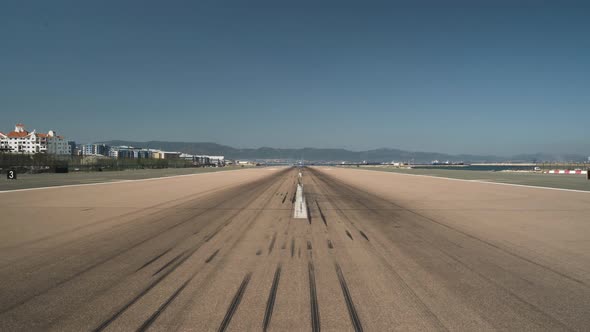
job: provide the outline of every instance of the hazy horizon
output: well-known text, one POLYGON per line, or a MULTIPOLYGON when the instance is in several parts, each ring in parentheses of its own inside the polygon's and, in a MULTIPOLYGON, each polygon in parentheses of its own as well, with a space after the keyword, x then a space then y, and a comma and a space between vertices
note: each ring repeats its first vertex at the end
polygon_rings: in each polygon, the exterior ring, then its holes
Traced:
POLYGON ((569 152, 551 152, 531 151, 519 152, 512 154, 508 154, 504 155, 500 154, 484 153, 451 153, 446 151, 424 150, 411 150, 393 146, 389 147, 375 147, 364 149, 357 149, 340 146, 329 147, 323 146, 297 146, 285 147, 268 145, 260 146, 241 146, 229 144, 224 144, 211 141, 202 141, 198 142, 194 141, 173 141, 151 140, 140 140, 109 139, 107 140, 99 140, 92 143, 100 143, 114 141, 135 142, 140 143, 155 142, 178 143, 186 143, 191 144, 196 143, 216 144, 238 149, 259 149, 263 148, 280 149, 342 149, 360 153, 384 149, 393 150, 398 150, 410 152, 427 153, 435 153, 453 155, 474 155, 483 156, 488 155, 498 157, 512 157, 518 155, 528 155, 543 154, 559 156, 568 155, 578 155, 586 157, 587 155, 583 153, 569 152))
POLYGON ((589 155, 590 87, 590 5, 580 0, 538 4, 534 1, 500 1, 476 3, 464 1, 421 1, 413 3, 353 2, 318 3, 307 1, 286 5, 268 1, 210 3, 138 1, 87 3, 64 1, 6 3, 0 15, 0 37, 3 41, 0 89, 0 108, 3 114, 1 132, 11 131, 15 123, 23 122, 29 130, 54 130, 80 143, 105 140, 211 142, 239 148, 273 147, 280 148, 342 148, 354 151, 387 148, 414 151, 504 156, 539 153, 589 155))

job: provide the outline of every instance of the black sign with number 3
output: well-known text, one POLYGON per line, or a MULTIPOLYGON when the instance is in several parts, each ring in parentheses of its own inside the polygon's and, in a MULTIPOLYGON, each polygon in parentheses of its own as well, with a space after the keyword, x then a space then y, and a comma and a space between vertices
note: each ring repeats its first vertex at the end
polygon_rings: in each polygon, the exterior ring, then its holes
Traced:
POLYGON ((10 180, 16 180, 17 178, 17 174, 15 170, 8 170, 7 173, 7 179, 10 180))

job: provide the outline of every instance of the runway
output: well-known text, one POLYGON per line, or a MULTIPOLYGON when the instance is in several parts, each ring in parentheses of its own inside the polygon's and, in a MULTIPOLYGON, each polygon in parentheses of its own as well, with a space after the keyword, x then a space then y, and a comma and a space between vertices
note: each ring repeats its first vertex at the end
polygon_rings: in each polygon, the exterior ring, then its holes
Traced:
POLYGON ((309 210, 309 219, 293 219, 293 204, 299 169, 278 167, 214 173, 177 178, 48 189, 0 194, 0 331, 311 331, 580 330, 590 330, 590 194, 465 182, 350 169, 303 167, 301 180, 309 210))

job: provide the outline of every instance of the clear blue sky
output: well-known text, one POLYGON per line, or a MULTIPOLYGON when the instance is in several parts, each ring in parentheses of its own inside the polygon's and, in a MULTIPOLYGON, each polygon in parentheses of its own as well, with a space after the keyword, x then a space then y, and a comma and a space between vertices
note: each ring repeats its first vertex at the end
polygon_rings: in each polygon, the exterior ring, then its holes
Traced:
POLYGON ((6 132, 18 121, 42 131, 53 129, 79 142, 113 139, 143 140, 209 141, 240 147, 342 147, 356 150, 385 147, 454 153, 487 153, 503 155, 533 152, 569 152, 590 154, 590 6, 588 2, 548 1, 430 1, 380 2, 306 1, 39 1, 3 1, 0 7, 0 130, 6 132))

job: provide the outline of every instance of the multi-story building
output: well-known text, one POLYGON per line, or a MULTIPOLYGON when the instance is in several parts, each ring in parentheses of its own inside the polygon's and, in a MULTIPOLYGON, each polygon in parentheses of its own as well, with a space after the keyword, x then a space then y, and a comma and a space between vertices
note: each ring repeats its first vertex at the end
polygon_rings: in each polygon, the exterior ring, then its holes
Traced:
POLYGON ((92 144, 84 144, 82 147, 82 155, 94 155, 94 145, 92 144))
POLYGON ((179 158, 190 161, 195 165, 206 165, 225 166, 225 160, 224 156, 216 156, 200 155, 183 154, 185 153, 181 154, 179 158))
POLYGON ((70 154, 73 155, 77 155, 77 146, 75 141, 68 141, 67 143, 69 146, 70 154))
POLYGON ((152 154, 152 158, 157 159, 179 159, 182 153, 180 152, 161 151, 159 150, 151 150, 152 154))
POLYGON ((109 146, 105 144, 94 144, 94 150, 95 154, 99 155, 108 156, 109 154, 110 146, 109 146))
POLYGON ((109 156, 110 150, 110 146, 109 146, 105 144, 86 144, 82 146, 82 154, 85 155, 98 155, 109 156))
POLYGON ((143 159, 152 158, 152 151, 145 149, 128 146, 114 146, 109 148, 108 156, 115 158, 124 159, 143 159))
POLYGON ((224 166, 225 164, 225 160, 224 156, 208 156, 209 160, 210 163, 219 166, 224 166))
POLYGON ((192 164, 196 166, 201 165, 208 165, 210 164, 208 156, 197 155, 185 154, 184 153, 180 155, 180 158, 188 161, 192 162, 192 164))
POLYGON ((14 131, 12 131, 7 134, 0 132, 0 150, 12 153, 32 154, 39 153, 43 153, 63 155, 71 154, 71 148, 63 136, 58 136, 55 131, 51 130, 46 134, 42 133, 38 133, 34 130, 31 132, 26 131, 23 124, 17 124, 14 131))

